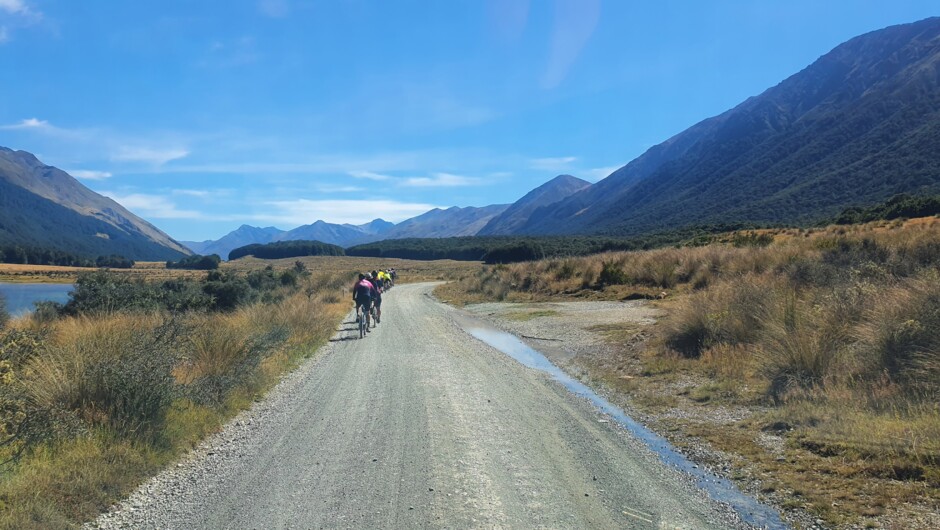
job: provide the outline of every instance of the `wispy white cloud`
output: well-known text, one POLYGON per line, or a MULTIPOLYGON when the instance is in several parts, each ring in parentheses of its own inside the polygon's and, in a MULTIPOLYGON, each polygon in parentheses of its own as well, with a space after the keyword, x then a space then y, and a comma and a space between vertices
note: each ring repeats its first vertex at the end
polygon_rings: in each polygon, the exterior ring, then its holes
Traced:
POLYGON ((498 172, 493 172, 486 175, 491 179, 504 179, 511 178, 515 173, 508 171, 496 171, 498 172))
POLYGON ((375 172, 371 171, 360 171, 348 171, 347 174, 353 178, 362 179, 372 180, 377 181, 387 181, 392 179, 393 177, 375 172))
POLYGON ((192 210, 180 210, 175 203, 165 196, 160 195, 137 193, 123 194, 118 192, 100 191, 101 194, 114 200, 126 208, 139 215, 146 218, 175 219, 203 219, 204 215, 200 212, 192 210))
POLYGON ((400 202, 388 200, 318 200, 299 199, 287 201, 273 201, 266 203, 270 208, 268 213, 246 216, 252 220, 297 226, 311 223, 320 219, 335 223, 363 224, 377 218, 382 218, 393 222, 397 222, 426 212, 439 206, 421 203, 400 202))
POLYGON ((98 163, 102 160, 108 159, 113 162, 142 163, 157 168, 171 161, 188 156, 191 152, 176 135, 161 134, 142 135, 95 128, 70 128, 57 126, 47 120, 31 117, 12 124, 0 125, 0 130, 16 131, 21 134, 42 136, 54 143, 48 149, 69 157, 77 163, 98 163))
POLYGON ((94 170, 72 169, 72 170, 65 171, 74 177, 85 180, 104 180, 112 177, 113 175, 111 172, 94 170))
POLYGON ((448 150, 432 150, 344 153, 335 153, 315 155, 305 154, 295 156, 291 153, 284 153, 277 158, 284 161, 273 162, 265 160, 234 162, 179 163, 151 169, 154 173, 227 173, 252 176, 328 174, 335 175, 347 175, 351 177, 369 180, 391 180, 395 178, 389 172, 414 172, 450 166, 455 159, 469 160, 471 164, 483 160, 483 156, 474 151, 448 150))
POLYGON ((43 16, 42 12, 35 9, 23 0, 0 0, 0 13, 4 13, 8 15, 6 20, 7 24, 0 26, 0 44, 6 43, 12 39, 12 28, 27 26, 31 25, 42 20, 43 16))
POLYGON ((332 185, 322 185, 317 187, 317 191, 324 193, 351 193, 365 191, 365 188, 360 187, 356 186, 332 185))
POLYGON ((555 157, 537 158, 530 160, 530 167, 533 169, 549 171, 563 171, 570 168, 571 164, 577 160, 577 157, 571 156, 566 156, 564 157, 555 157))
POLYGON ((187 149, 178 147, 161 149, 138 146, 120 146, 111 156, 112 161, 133 162, 142 162, 160 166, 168 162, 186 157, 191 153, 187 149))
POLYGON ((212 192, 208 190, 182 189, 174 189, 170 192, 174 195, 177 195, 195 197, 201 198, 211 196, 212 192))
POLYGON ((436 173, 429 177, 412 177, 401 180, 401 186, 418 187, 455 187, 477 185, 482 183, 481 179, 446 173, 436 173))
POLYGON ((273 18, 283 18, 289 13, 290 9, 289 3, 285 0, 259 0, 258 5, 258 10, 264 15, 273 18))
POLYGON ((0 9, 13 14, 27 14, 31 12, 31 10, 23 0, 0 0, 0 9))
POLYGON ((48 130, 55 129, 48 121, 35 118, 27 118, 29 119, 24 119, 17 123, 0 126, 0 129, 11 130, 33 130, 44 129, 48 130))

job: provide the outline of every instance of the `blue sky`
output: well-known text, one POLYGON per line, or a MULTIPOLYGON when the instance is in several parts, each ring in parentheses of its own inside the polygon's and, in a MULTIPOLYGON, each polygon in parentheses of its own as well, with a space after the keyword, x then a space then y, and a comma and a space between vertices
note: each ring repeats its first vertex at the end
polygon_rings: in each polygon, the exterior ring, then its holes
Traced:
POLYGON ((475 206, 512 201, 561 172, 596 181, 659 142, 774 85, 849 38, 866 32, 939 14, 935 1, 762 1, 492 0, 384 1, 224 0, 210 1, 0 0, 0 145, 33 152, 46 163, 65 169, 96 191, 107 194, 179 240, 216 239, 243 223, 287 229, 318 220, 359 223, 380 217, 397 222, 436 206, 475 206))

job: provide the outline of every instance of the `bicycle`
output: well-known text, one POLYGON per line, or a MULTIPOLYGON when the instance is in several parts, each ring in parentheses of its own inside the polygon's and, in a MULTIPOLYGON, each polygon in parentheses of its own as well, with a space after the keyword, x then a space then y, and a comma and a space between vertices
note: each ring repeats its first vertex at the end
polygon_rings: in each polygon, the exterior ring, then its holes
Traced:
POLYGON ((365 337, 367 333, 368 329, 368 320, 367 316, 364 311, 360 311, 360 307, 357 307, 357 320, 359 332, 359 338, 361 339, 365 337))

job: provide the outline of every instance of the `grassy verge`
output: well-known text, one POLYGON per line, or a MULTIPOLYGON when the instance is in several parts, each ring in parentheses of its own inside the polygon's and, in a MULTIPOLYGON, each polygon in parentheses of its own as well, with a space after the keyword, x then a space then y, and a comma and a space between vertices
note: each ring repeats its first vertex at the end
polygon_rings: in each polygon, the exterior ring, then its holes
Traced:
POLYGON ((457 304, 484 301, 539 301, 650 298, 668 314, 659 323, 643 330, 609 325, 595 331, 617 346, 612 359, 586 357, 573 361, 596 381, 652 417, 656 427, 681 446, 692 440, 704 440, 733 460, 732 473, 745 482, 758 479, 765 495, 787 508, 805 510, 835 527, 855 525, 913 527, 928 525, 940 507, 940 218, 926 218, 807 230, 770 230, 729 235, 716 244, 485 267, 437 290, 437 297, 457 304))
POLYGON ((278 382, 281 375, 312 354, 327 341, 349 306, 346 293, 350 273, 297 274, 263 270, 244 275, 231 274, 188 283, 176 280, 160 284, 129 284, 98 276, 85 282, 79 302, 60 309, 57 315, 45 314, 13 321, 0 336, 0 460, 7 461, 0 470, 0 528, 73 528, 92 518, 198 442, 278 382))

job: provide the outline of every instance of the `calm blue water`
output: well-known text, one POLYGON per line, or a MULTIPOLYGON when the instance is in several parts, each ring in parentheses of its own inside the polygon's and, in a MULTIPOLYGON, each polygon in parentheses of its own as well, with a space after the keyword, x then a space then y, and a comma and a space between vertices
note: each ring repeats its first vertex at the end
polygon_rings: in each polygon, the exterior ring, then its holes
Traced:
POLYGON ((699 487, 709 492, 712 497, 733 507, 744 521, 759 528, 775 530, 788 528, 775 510, 740 491, 734 484, 727 480, 704 470, 676 451, 667 440, 633 420, 625 412, 597 394, 587 386, 567 374, 548 360, 543 354, 533 349, 516 337, 475 319, 458 317, 457 322, 471 335, 510 356, 525 366, 546 372, 571 392, 588 399, 598 408, 651 448, 664 463, 678 468, 696 478, 699 487))
POLYGON ((0 283, 0 293, 5 298, 7 311, 12 315, 19 316, 33 310, 35 301, 53 301, 63 303, 68 302, 68 293, 73 290, 73 284, 41 284, 19 283, 0 283))

